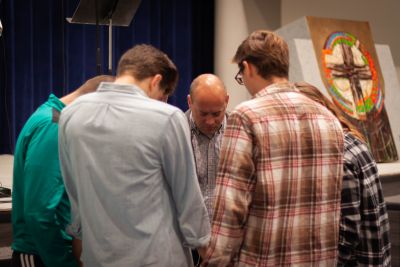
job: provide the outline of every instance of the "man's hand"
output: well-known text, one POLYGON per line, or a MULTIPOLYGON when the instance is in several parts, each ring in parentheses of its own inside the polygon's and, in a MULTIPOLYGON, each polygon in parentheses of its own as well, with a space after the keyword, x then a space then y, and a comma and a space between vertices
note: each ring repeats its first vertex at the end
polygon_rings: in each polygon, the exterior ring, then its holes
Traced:
POLYGON ((80 257, 82 252, 82 241, 80 239, 74 238, 73 237, 72 244, 72 250, 73 254, 77 261, 79 267, 83 267, 83 263, 80 261, 80 257))
POLYGON ((204 259, 206 255, 207 249, 208 247, 207 246, 203 247, 197 248, 197 250, 201 258, 204 259))

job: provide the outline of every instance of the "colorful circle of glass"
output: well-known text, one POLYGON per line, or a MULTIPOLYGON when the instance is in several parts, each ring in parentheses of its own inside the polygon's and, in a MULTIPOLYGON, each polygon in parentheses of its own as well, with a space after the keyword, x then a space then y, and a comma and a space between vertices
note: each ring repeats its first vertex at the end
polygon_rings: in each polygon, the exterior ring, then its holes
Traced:
POLYGON ((383 106, 383 98, 380 83, 373 59, 369 53, 356 37, 349 33, 345 32, 334 32, 328 38, 324 46, 322 56, 322 64, 325 76, 329 84, 329 91, 335 103, 347 114, 353 118, 359 120, 365 120, 367 116, 365 115, 374 109, 378 114, 383 106))

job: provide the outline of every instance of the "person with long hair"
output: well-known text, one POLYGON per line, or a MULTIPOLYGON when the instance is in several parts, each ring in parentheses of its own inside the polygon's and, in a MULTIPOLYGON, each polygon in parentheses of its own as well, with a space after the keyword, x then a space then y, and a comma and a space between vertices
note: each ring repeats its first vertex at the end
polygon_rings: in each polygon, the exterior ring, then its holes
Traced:
POLYGON ((316 102, 324 106, 329 110, 338 118, 342 125, 344 132, 344 173, 342 185, 341 200, 341 215, 339 237, 339 245, 338 266, 390 266, 391 262, 389 232, 389 221, 376 163, 366 143, 364 138, 351 122, 346 119, 335 105, 315 87, 305 82, 301 82, 295 84, 299 91, 316 102))

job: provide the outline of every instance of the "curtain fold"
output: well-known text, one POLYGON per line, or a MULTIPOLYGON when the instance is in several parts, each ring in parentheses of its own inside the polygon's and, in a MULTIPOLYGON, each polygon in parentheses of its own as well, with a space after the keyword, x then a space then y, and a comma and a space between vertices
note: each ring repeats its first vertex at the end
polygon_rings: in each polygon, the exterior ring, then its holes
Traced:
MULTIPOLYGON (((16 139, 23 125, 35 109, 46 100, 50 92, 60 97, 80 86, 87 79, 96 75, 96 25, 87 25, 69 24, 64 18, 72 16, 79 2, 78 0, 0 0, 0 19, 4 27, 3 35, 0 39, 0 109, 0 153, 13 153, 16 139)), ((114 75, 118 60, 123 53, 134 45, 142 43, 151 44, 168 54, 178 67, 180 78, 177 90, 168 102, 184 110, 187 108, 186 97, 192 79, 200 73, 213 73, 214 7, 214 0, 199 1, 193 0, 142 0, 130 27, 113 27, 113 65, 114 75)), ((108 26, 100 26, 100 38, 102 73, 107 73, 108 66, 108 26)))

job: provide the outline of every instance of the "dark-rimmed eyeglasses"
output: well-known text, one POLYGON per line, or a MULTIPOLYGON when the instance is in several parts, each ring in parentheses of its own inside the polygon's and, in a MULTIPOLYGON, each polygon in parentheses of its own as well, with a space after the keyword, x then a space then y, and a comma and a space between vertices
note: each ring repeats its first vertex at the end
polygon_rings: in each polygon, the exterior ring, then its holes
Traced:
POLYGON ((243 85, 244 84, 243 81, 243 72, 244 66, 241 64, 239 64, 239 70, 237 74, 236 74, 234 78, 235 78, 235 79, 239 85, 243 85))

